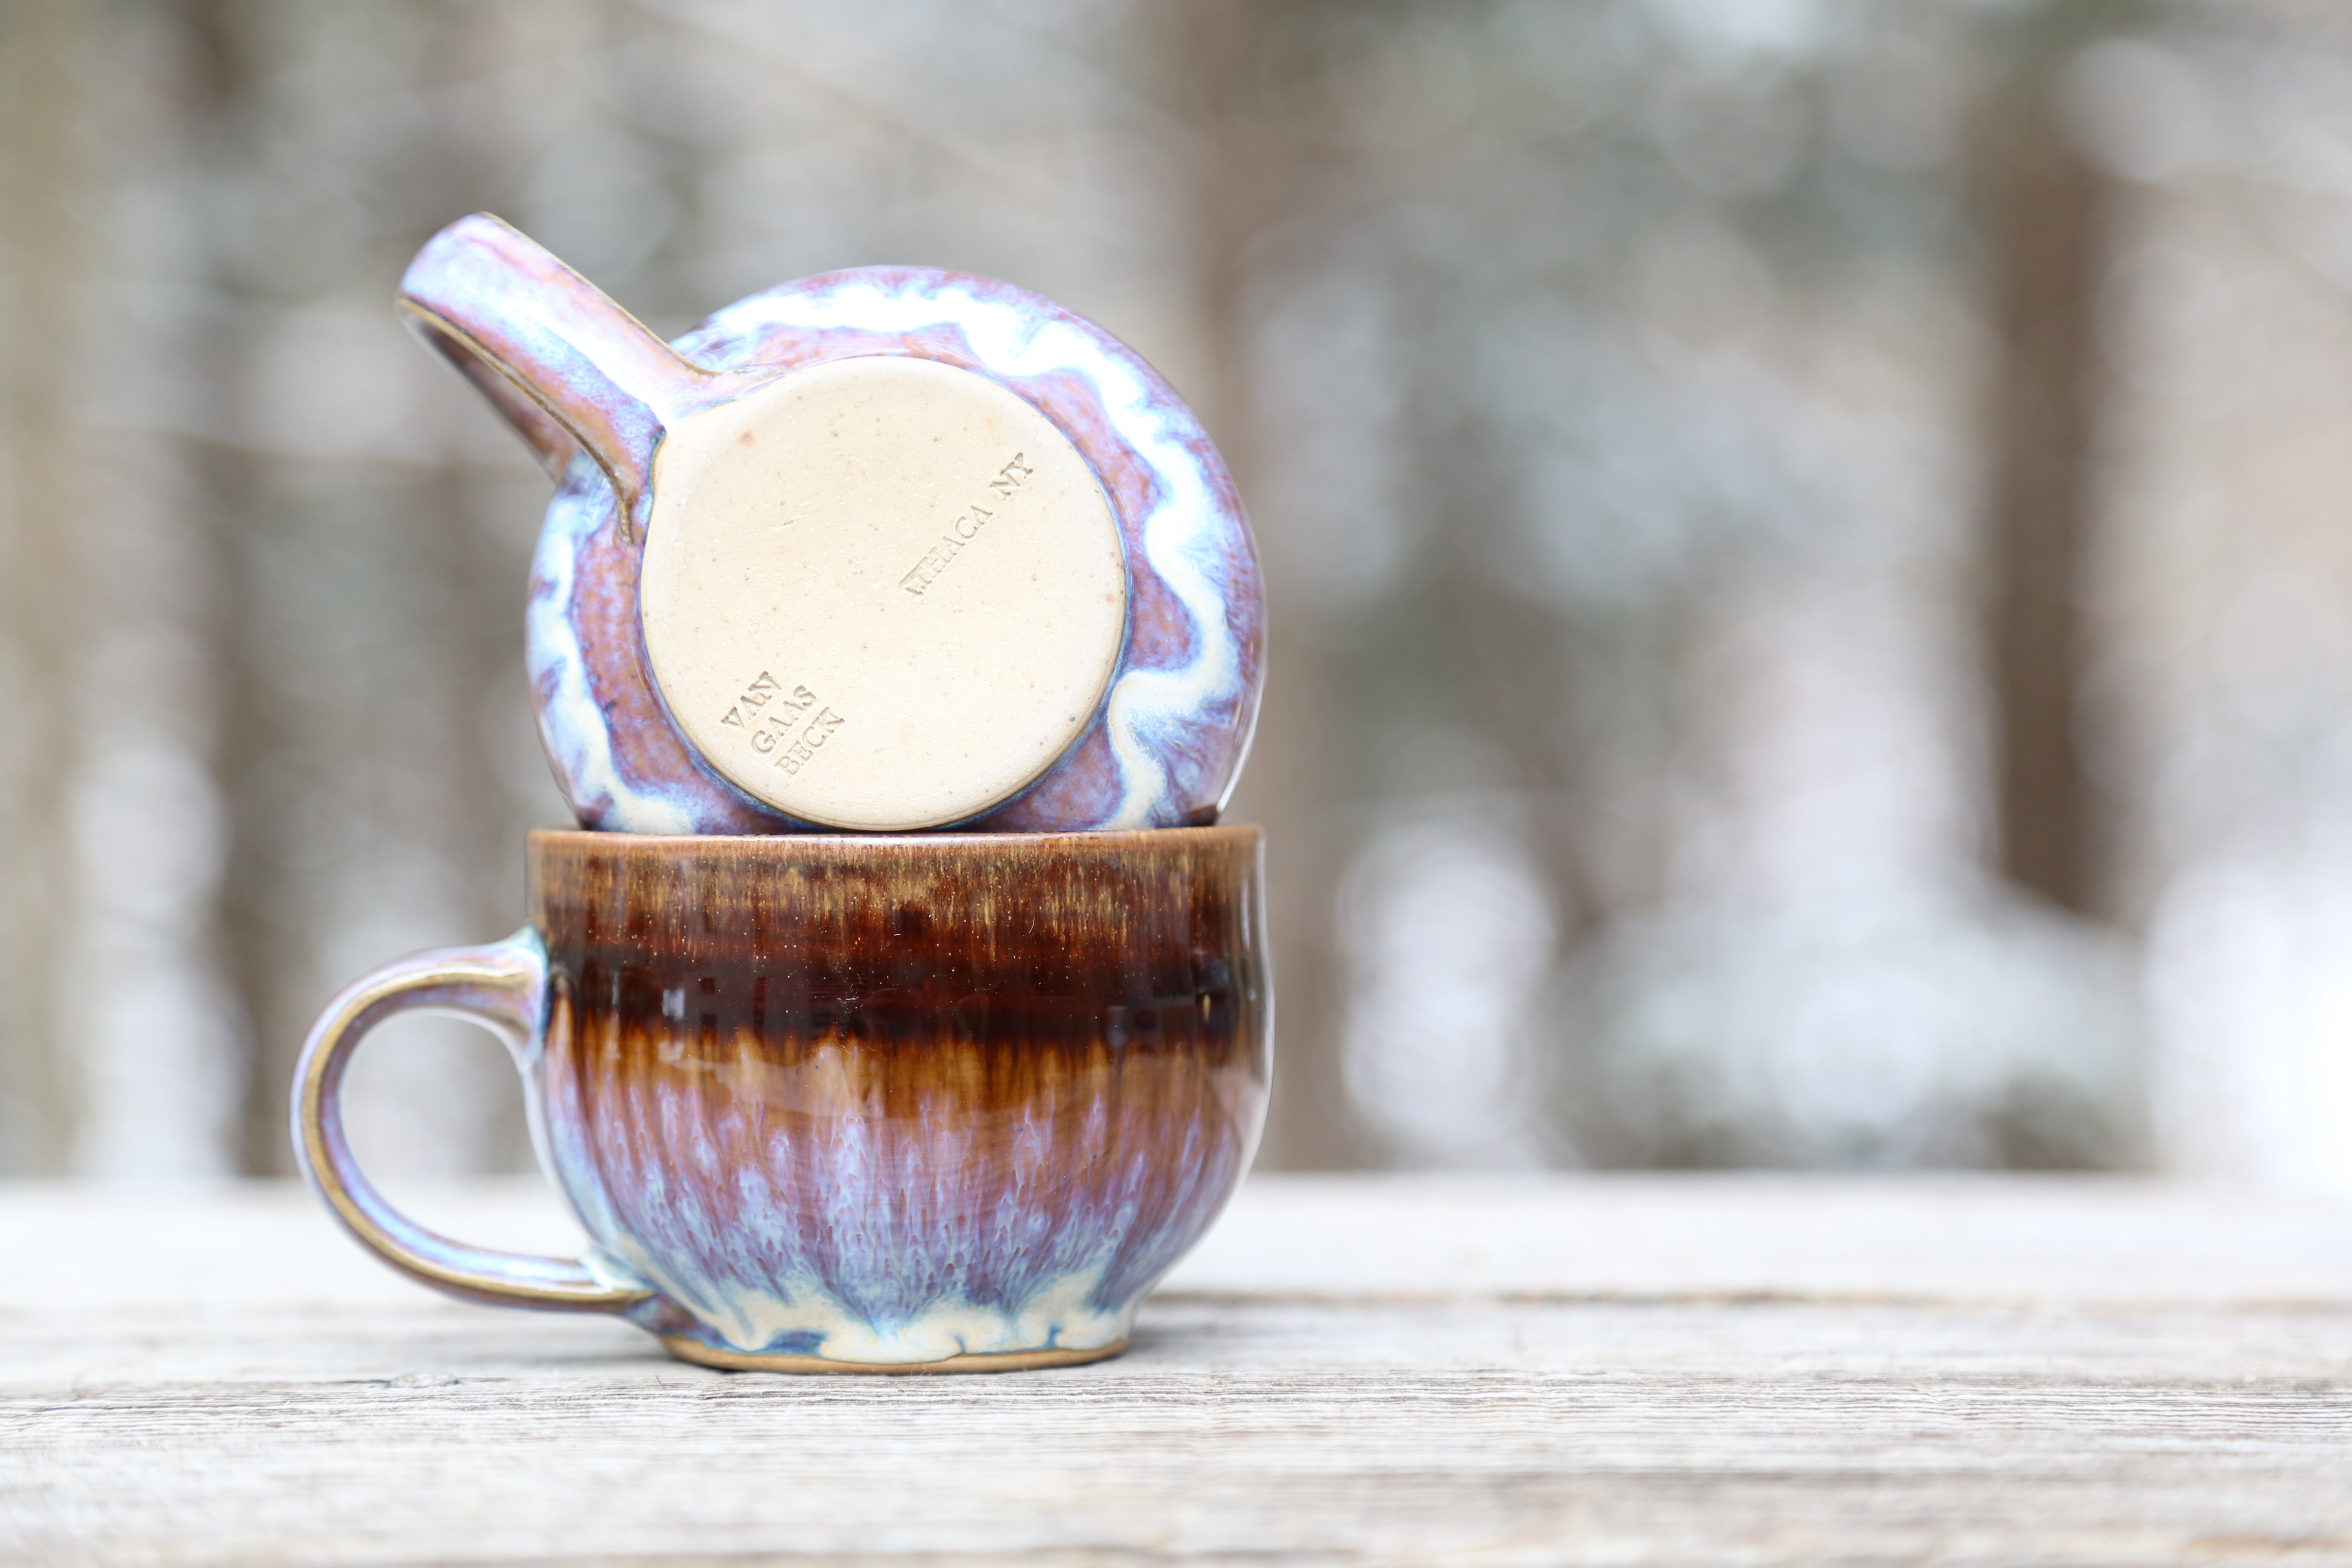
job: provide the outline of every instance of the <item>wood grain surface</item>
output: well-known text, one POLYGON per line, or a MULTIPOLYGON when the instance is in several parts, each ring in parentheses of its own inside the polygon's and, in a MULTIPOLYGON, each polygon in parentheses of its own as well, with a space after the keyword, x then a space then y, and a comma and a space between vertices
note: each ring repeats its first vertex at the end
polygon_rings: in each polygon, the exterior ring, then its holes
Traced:
MULTIPOLYGON (((0 1563, 2352 1563, 2352 1212, 2340 1205, 2107 1180, 1669 1178, 1261 1178, 1148 1307, 1130 1354, 1093 1367, 989 1377, 881 1380, 737 1375, 680 1365, 625 1325, 475 1309, 430 1297, 361 1256, 297 1190, 258 1185, 201 1193, 0 1186, 0 1563)), ((421 1215, 484 1244, 562 1246, 565 1222, 528 1185, 398 1191, 421 1215)))

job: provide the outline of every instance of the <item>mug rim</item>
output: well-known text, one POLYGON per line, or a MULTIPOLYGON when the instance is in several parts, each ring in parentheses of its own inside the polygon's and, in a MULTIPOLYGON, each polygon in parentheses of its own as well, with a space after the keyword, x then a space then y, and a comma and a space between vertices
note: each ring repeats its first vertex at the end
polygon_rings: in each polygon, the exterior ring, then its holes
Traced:
POLYGON ((633 858, 681 857, 762 859, 784 856, 852 858, 874 852, 922 855, 989 850, 1045 851, 1097 856, 1115 853, 1207 851, 1263 844, 1264 827, 1255 824, 1223 824, 1197 826, 1035 833, 858 832, 761 835, 645 835, 573 828, 533 827, 527 836, 530 853, 582 854, 598 852, 633 858))

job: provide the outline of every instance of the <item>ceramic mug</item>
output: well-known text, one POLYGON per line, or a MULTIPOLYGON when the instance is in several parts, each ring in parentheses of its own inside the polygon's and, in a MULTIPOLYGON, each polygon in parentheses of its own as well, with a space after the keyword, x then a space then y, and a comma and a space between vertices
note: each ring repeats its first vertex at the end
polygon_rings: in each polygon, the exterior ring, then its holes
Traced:
POLYGON ((530 840, 530 923, 504 943, 423 953, 377 970, 330 1004, 305 1046, 295 1080, 293 1133, 301 1167, 347 1230, 399 1270, 451 1294, 490 1304, 614 1313, 652 1331, 678 1357, 717 1366, 795 1371, 983 1371, 1088 1362, 1124 1349, 1139 1299, 1210 1225, 1251 1162, 1265 1109, 1271 1038, 1259 829, 1206 828, 1089 835, 666 837, 541 830, 530 840), (579 1260, 487 1252, 431 1233, 394 1210, 353 1163, 339 1099, 349 1056, 375 1024, 412 1008, 463 1014, 502 1035, 520 1067, 539 1159, 591 1239, 579 1260))
POLYGON ((1038 296, 997 280, 927 268, 868 267, 802 279, 738 302, 667 344, 571 268, 502 221, 478 213, 435 236, 404 276, 400 307, 524 437, 559 483, 534 559, 526 636, 534 700, 550 763, 582 826, 654 835, 929 830, 1045 832, 1187 826, 1215 822, 1242 764, 1256 717, 1264 665, 1263 594, 1250 531, 1226 468, 1192 410, 1146 362, 1099 327, 1038 296))

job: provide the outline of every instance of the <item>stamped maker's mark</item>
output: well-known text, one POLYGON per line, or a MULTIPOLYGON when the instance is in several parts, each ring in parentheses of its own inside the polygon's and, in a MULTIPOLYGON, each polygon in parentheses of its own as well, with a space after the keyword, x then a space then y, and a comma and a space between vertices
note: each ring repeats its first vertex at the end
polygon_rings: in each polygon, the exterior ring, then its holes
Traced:
POLYGON ((992 500, 1000 503, 1018 491, 1036 470, 1025 463, 1025 455, 1019 451, 987 482, 988 494, 963 510, 934 544, 899 581, 899 586, 910 595, 921 597, 959 553, 970 546, 995 514, 986 501, 992 500))
POLYGON ((719 721, 746 731, 751 748, 790 775, 797 774, 845 721, 803 685, 794 685, 789 692, 765 669, 739 694, 739 699, 719 721))

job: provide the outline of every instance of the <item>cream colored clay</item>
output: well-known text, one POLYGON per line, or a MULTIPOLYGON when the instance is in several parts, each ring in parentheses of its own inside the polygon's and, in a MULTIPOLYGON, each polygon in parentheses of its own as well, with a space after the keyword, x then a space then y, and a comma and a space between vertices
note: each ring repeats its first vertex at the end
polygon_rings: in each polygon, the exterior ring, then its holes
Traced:
POLYGON ((1125 635, 1127 581, 1116 521, 1095 474, 1070 441, 1017 394, 979 374, 929 360, 876 356, 816 365, 678 425, 658 448, 640 584, 642 626, 656 682, 682 731, 722 775, 777 810, 850 830, 905 830, 952 823, 1001 802, 1037 778, 1078 738, 1112 677, 1125 635))

